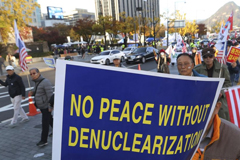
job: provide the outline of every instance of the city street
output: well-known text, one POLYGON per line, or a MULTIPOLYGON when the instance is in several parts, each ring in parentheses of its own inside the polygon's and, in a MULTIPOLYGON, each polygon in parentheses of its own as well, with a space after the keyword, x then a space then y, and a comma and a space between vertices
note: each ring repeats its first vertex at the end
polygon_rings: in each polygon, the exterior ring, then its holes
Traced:
MULTIPOLYGON (((0 87, 0 123, 1 123, 12 118, 13 114, 13 108, 7 89, 7 87, 1 86, 0 87)), ((31 87, 28 86, 27 76, 26 75, 22 76, 24 84, 26 88, 26 99, 22 101, 22 106, 26 113, 29 110, 28 105, 28 99, 27 95, 29 90, 31 90, 34 85, 34 81, 33 83, 30 78, 30 83, 31 87)), ((141 70, 156 72, 156 66, 157 66, 154 60, 150 60, 143 64, 142 63, 140 64, 141 70)), ((48 71, 42 72, 42 75, 46 78, 50 80, 53 85, 55 84, 55 71, 53 70, 48 71)), ((125 62, 123 63, 122 63, 126 68, 131 69, 138 69, 138 64, 128 64, 128 66, 125 62)), ((178 74, 176 65, 171 65, 169 66, 171 74, 178 74)), ((46 66, 43 61, 42 64, 42 65, 46 66)), ((34 67, 34 63, 30 65, 34 67)), ((1 77, 2 80, 4 80, 4 77, 1 77)), ((109 66, 113 66, 113 64, 112 64, 109 66)))

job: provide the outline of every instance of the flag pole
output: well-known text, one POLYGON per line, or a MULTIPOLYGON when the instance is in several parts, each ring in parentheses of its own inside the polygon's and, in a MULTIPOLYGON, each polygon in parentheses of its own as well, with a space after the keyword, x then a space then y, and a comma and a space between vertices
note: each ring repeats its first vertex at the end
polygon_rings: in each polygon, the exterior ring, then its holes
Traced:
POLYGON ((225 55, 226 48, 227 44, 227 40, 224 45, 224 49, 221 62, 221 66, 219 74, 219 78, 221 78, 221 74, 222 70, 223 62, 225 55))
MULTIPOLYGON (((227 38, 224 45, 224 48, 221 61, 221 66, 219 74, 219 79, 221 76, 223 63, 224 57, 225 59, 225 55, 227 44, 227 40, 228 42, 227 38)), ((227 29, 227 30, 224 31, 227 32, 225 31, 229 32, 229 23, 227 29)))
MULTIPOLYGON (((29 74, 27 74, 27 77, 29 88, 31 88, 29 77, 29 74)), ((26 71, 29 72, 29 69, 26 71)))

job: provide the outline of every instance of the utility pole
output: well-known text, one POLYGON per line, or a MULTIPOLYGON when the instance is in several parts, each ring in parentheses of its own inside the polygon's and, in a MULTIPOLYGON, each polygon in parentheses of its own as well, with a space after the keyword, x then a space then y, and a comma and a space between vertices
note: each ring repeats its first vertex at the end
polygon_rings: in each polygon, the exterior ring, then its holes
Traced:
POLYGON ((154 5, 155 7, 154 3, 155 4, 153 0, 153 10, 152 8, 153 12, 153 22, 154 36, 154 47, 156 48, 155 35, 155 26, 154 13, 154 5))

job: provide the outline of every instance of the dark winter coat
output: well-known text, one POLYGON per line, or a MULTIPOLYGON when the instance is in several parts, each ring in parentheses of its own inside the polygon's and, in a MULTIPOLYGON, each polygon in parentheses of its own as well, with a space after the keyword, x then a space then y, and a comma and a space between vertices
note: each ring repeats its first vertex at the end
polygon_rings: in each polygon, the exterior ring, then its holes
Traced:
POLYGON ((25 87, 24 85, 21 77, 15 73, 14 74, 10 76, 11 75, 7 75, 7 78, 5 82, 4 83, 1 79, 0 82, 0 84, 4 86, 8 86, 8 91, 11 98, 14 98, 15 96, 22 95, 24 98, 25 96, 25 87))

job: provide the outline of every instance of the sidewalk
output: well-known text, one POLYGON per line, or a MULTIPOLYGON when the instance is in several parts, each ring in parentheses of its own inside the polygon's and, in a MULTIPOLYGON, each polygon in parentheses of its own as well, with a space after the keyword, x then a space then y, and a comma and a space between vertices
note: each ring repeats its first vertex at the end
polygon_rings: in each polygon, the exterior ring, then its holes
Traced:
MULTIPOLYGON (((52 154, 52 137, 48 137, 48 145, 41 148, 35 145, 39 142, 39 141, 41 137, 41 114, 38 115, 30 117, 30 121, 25 123, 19 123, 17 124, 19 125, 14 128, 10 128, 7 126, 11 123, 10 122, 11 119, 6 121, 7 122, 0 123, 0 160, 35 160, 33 159, 40 160, 51 160, 52 154), (34 154, 35 155, 43 153, 45 154, 41 156, 34 158, 34 154)), ((34 62, 36 63, 28 64, 28 68, 32 68, 34 67, 38 68, 41 72, 50 70, 54 70, 53 69, 48 67, 44 62, 34 62)), ((84 62, 89 62, 92 57, 97 55, 95 54, 88 55, 86 52, 84 60, 79 56, 75 56, 73 60, 75 61, 84 62)), ((20 75, 25 75, 29 73, 27 72, 21 72, 21 68, 18 66, 19 67, 15 68, 15 72, 20 75)), ((4 79, 7 74, 7 73, 4 69, 4 75, 0 77, 0 78, 4 79)), ((51 128, 50 130, 49 134, 51 132, 51 128)), ((20 122, 20 117, 19 120, 20 122)))
POLYGON ((8 126, 10 122, 10 121, 0 124, 0 140, 1 138, 0 145, 0 159, 3 160, 35 160, 33 159, 40 160, 51 160, 52 152, 52 137, 48 137, 48 145, 41 148, 35 145, 39 142, 39 141, 41 137, 41 114, 38 114, 38 115, 30 117, 30 121, 23 123, 19 123, 17 124, 19 125, 14 128, 9 128, 8 126), (34 158, 34 154, 35 155, 40 153, 44 153, 44 155, 40 157, 34 158))

